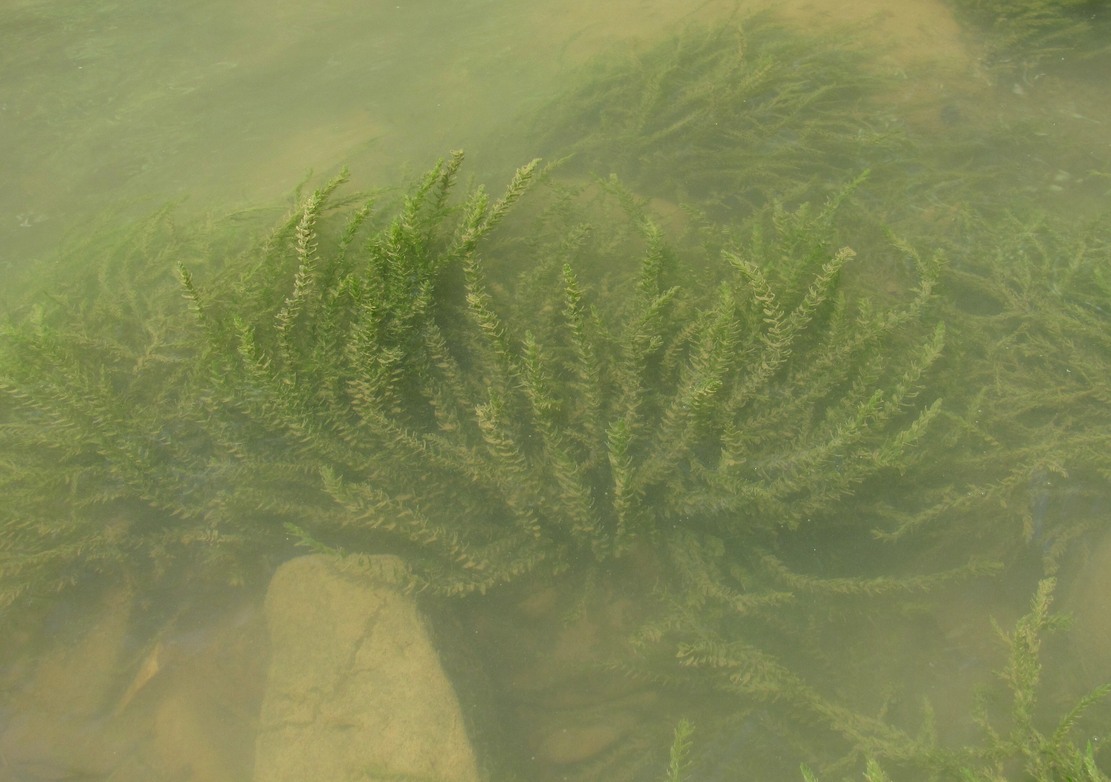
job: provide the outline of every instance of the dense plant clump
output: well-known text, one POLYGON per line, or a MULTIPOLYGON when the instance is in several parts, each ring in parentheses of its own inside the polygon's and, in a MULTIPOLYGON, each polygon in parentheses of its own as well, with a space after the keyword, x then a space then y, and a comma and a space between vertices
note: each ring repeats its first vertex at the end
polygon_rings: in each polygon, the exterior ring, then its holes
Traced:
MULTIPOLYGON (((451 598, 561 577, 582 589, 637 569, 637 617, 624 658, 606 663, 639 677, 725 698, 721 730, 793 721, 795 745, 830 761, 820 769, 911 767, 986 779, 1016 756, 1039 781, 1099 772, 1068 740, 1080 708, 1048 736, 1033 720, 1038 632, 1048 626, 1049 580, 1011 639, 1012 732, 992 737, 983 754, 948 753, 895 718, 800 672, 844 664, 824 633, 863 603, 891 617, 904 598, 1033 558, 1045 576, 1058 573, 1071 543, 1099 526, 1088 509, 1106 496, 1111 444, 1108 306, 1111 239, 1104 223, 1079 231, 1028 206, 972 208, 976 178, 949 177, 935 166, 969 148, 964 140, 928 147, 894 117, 873 112, 884 86, 858 46, 819 46, 763 19, 686 33, 635 62, 604 68, 545 123, 549 146, 572 157, 546 169, 535 161, 519 169, 500 198, 460 183, 461 152, 441 161, 408 190, 345 195, 345 174, 325 183, 269 228, 252 214, 181 227, 164 211, 133 229, 79 247, 90 273, 12 316, 0 332, 0 491, 0 608, 12 612, 84 578, 111 572, 141 583, 197 573, 235 582, 306 545, 351 559, 388 551, 404 558, 410 589, 451 598)), ((698 750, 687 725, 678 732, 668 778, 678 780, 698 750)))
POLYGON ((179 272, 194 322, 156 315, 128 288, 129 311, 81 311, 81 322, 52 327, 38 311, 23 328, 9 330, 6 390, 19 405, 7 431, 23 437, 35 426, 50 447, 65 441, 75 458, 68 483, 91 492, 77 507, 135 499, 194 524, 212 538, 241 535, 245 525, 291 525, 340 548, 390 540, 411 552, 420 586, 446 592, 484 590, 544 564, 555 571, 620 555, 641 540, 663 546, 673 530, 770 543, 879 470, 897 469, 938 409, 937 400, 917 401, 922 379, 943 345, 940 324, 905 337, 922 320, 938 270, 902 248, 923 273, 903 306, 877 310, 836 294, 840 270, 855 254, 826 240, 838 201, 817 212, 772 210, 769 233, 722 253, 716 281, 683 284, 659 230, 641 214, 626 214, 628 236, 639 236, 640 260, 589 291, 580 279, 606 253, 588 238, 597 227, 578 223, 554 246, 532 243, 529 311, 499 312, 479 248, 538 172, 535 163, 521 170, 505 195, 493 203, 479 190, 459 204, 449 201, 461 155, 431 171, 392 218, 375 215, 373 203, 331 204, 339 179, 311 196, 295 217, 204 286, 183 263, 179 272), (902 338, 897 356, 881 349, 902 338))

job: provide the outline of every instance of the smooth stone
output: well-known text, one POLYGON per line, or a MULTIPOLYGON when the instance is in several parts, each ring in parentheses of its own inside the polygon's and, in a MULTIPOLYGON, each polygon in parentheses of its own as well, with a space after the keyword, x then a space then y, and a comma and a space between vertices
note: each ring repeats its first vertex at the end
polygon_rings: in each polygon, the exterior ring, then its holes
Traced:
POLYGON ((354 569, 334 558, 314 554, 287 562, 273 576, 264 606, 271 639, 271 658, 257 736, 254 778, 255 782, 301 782, 310 778, 336 782, 413 779, 447 782, 476 782, 480 778, 457 698, 431 642, 425 620, 412 599, 399 590, 396 577, 401 562, 391 557, 371 557, 371 568, 354 569))

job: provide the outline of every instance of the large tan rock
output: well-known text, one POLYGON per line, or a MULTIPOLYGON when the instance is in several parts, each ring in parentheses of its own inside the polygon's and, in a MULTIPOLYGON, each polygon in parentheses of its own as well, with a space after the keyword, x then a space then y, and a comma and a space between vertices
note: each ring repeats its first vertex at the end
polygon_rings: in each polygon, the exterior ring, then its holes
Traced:
POLYGON ((285 563, 274 575, 264 604, 273 649, 257 737, 254 779, 258 782, 348 781, 414 779, 444 782, 472 782, 479 779, 475 758, 467 737, 456 694, 445 675, 416 605, 396 588, 397 560, 387 557, 375 558, 373 572, 354 571, 326 556, 308 556, 285 563))

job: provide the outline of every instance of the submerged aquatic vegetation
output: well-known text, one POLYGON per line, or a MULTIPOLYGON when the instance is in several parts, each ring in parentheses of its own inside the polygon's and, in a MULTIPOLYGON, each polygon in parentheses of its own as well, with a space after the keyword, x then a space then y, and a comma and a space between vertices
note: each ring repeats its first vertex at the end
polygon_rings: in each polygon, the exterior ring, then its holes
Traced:
MULTIPOLYGON (((998 673, 1011 703, 1004 713, 996 713, 991 693, 981 693, 976 718, 983 741, 953 749, 938 748, 928 738, 917 745, 917 750, 899 759, 899 767, 912 778, 918 778, 918 772, 926 771, 931 779, 940 778, 984 782, 1015 778, 1016 772, 1035 782, 1102 782, 1109 778, 1098 766, 1094 747, 1108 735, 1097 733, 1078 746, 1074 740, 1087 712, 1111 694, 1111 682, 1096 688, 1078 700, 1048 733, 1038 727, 1043 721, 1036 710, 1041 684, 1042 661, 1040 649, 1045 634, 1060 625, 1063 617, 1049 613, 1056 580, 1048 577, 1040 582, 1029 613, 1020 618, 1011 633, 1000 632, 1009 652, 1005 666, 998 673)), ((666 782, 683 782, 691 765, 692 748, 697 742, 695 725, 683 718, 675 730, 666 782)), ((901 776, 890 776, 875 757, 867 757, 862 778, 868 782, 888 782, 901 776)), ((818 778, 804 763, 800 775, 805 782, 817 782, 818 778)), ((732 770, 739 776, 743 769, 732 770)))
POLYGON ((1106 219, 1066 220, 1018 209, 1012 214, 987 221, 970 215, 963 228, 942 239, 951 260, 945 285, 946 319, 953 327, 957 371, 972 392, 950 410, 952 424, 963 433, 962 460, 969 472, 993 480, 1002 501, 1012 505, 1024 539, 1043 554, 1047 573, 1055 572, 1070 543, 1091 530, 1102 529, 1107 480, 1111 477, 1111 424, 1107 404, 1111 396, 1109 321, 1111 314, 1111 280, 1106 272, 1111 261, 1111 234, 1106 219), (1007 497, 1006 485, 1018 490, 1007 497))
MULTIPOLYGON (((1040 582, 1029 612, 1018 620, 1012 633, 999 632, 1008 648, 1008 661, 998 673, 1011 703, 1004 713, 997 713, 990 700, 993 693, 982 694, 975 718, 982 734, 982 742, 953 750, 925 747, 919 756, 907 759, 911 765, 931 770, 931 778, 958 779, 970 782, 993 782, 1021 777, 1035 782, 1104 782, 1110 778, 1097 765, 1095 746, 1107 737, 1105 730, 1097 730, 1078 745, 1075 738, 1087 712, 1111 694, 1111 682, 1094 689, 1078 700, 1065 714, 1060 716, 1049 733, 1038 727, 1043 721, 1037 711, 1043 663, 1040 650, 1045 634, 1060 625, 1063 617, 1049 613, 1056 580, 1048 577, 1040 582)), ((869 758, 863 778, 869 782, 888 782, 900 775, 888 775, 876 758, 869 758)), ((805 782, 816 782, 817 778, 804 764, 801 775, 805 782)), ((686 726, 684 735, 689 736, 691 728, 686 726)), ((681 734, 676 732, 676 745, 681 734)))
POLYGON ((19 599, 38 599, 98 571, 126 569, 138 561, 153 567, 150 556, 197 530, 166 524, 170 516, 189 511, 187 499, 197 486, 194 435, 188 432, 192 363, 196 348, 181 320, 187 314, 166 267, 172 257, 204 255, 205 231, 180 231, 165 209, 130 230, 95 232, 69 252, 89 266, 70 285, 60 285, 0 328, 0 440, 5 458, 0 483, 5 499, 0 514, 0 607, 6 608, 19 599))
MULTIPOLYGON (((244 276, 221 278, 211 297, 183 270, 186 287, 207 337, 206 374, 219 378, 207 416, 245 429, 223 449, 245 455, 236 470, 248 478, 222 501, 255 507, 258 487, 280 479, 270 491, 269 511, 329 545, 365 549, 374 540, 393 540, 408 548, 420 585, 441 592, 481 591, 539 568, 554 572, 623 555, 640 542, 663 546, 673 534, 768 540, 798 525, 870 475, 900 466, 938 408, 935 400, 911 402, 941 347, 942 329, 921 326, 937 269, 920 259, 921 283, 900 307, 873 310, 837 295, 837 279, 853 251, 828 244, 838 199, 817 212, 774 210, 769 233, 723 253, 713 281, 681 283, 677 260, 644 214, 626 214, 628 235, 640 235, 638 258, 601 256, 588 223, 568 224, 555 244, 509 238, 500 252, 527 252, 532 265, 516 306, 500 306, 482 246, 537 173, 535 163, 521 170, 505 195, 493 203, 479 190, 455 206, 449 200, 461 156, 436 167, 384 226, 365 226, 370 207, 329 211, 327 200, 337 182, 317 193, 244 276), (601 264, 620 270, 589 289, 582 279, 601 264), (253 441, 281 445, 252 450, 253 441), (899 343, 897 356, 882 348, 899 343)), ((616 231, 621 211, 593 206, 607 215, 607 230, 616 231)))
MULTIPOLYGON (((827 721, 853 722, 851 712, 833 707, 755 645, 732 637, 736 619, 778 611, 793 591, 866 594, 918 588, 952 573, 916 578, 820 580, 792 570, 790 540, 831 518, 840 501, 864 483, 907 468, 940 403, 922 389, 945 335, 930 310, 938 263, 892 242, 919 276, 899 301, 878 304, 841 289, 840 278, 855 254, 839 242, 839 214, 852 185, 818 208, 766 209, 722 249, 708 254, 713 240, 672 250, 639 201, 612 180, 574 191, 555 187, 540 214, 516 207, 541 172, 536 162, 522 169, 497 201, 478 189, 454 198, 462 155, 440 163, 396 204, 339 197, 340 177, 310 195, 290 217, 245 250, 204 262, 204 242, 179 241, 167 222, 156 219, 108 258, 95 293, 78 286, 58 307, 38 308, 3 331, 0 384, 8 403, 2 434, 20 465, 8 472, 0 587, 4 603, 58 588, 85 572, 119 568, 141 584, 179 567, 241 580, 245 561, 289 551, 290 538, 353 556, 390 551, 403 555, 411 588, 446 595, 482 592, 531 574, 589 571, 646 551, 664 591, 640 644, 658 641, 672 675, 677 634, 683 664, 704 665, 713 643, 690 623, 694 608, 717 614, 725 629, 717 652, 731 689, 765 694, 776 687, 827 721), (122 265, 153 251, 152 281, 122 265), (498 267, 528 260, 523 276, 498 267), (734 662, 762 670, 735 676, 734 662), (177 288, 163 275, 178 262, 177 288)), ((849 734, 883 729, 873 721, 849 734)))
MULTIPOLYGON (((102 253, 97 275, 5 325, 0 346, 0 440, 4 447, 0 606, 64 586, 86 572, 121 568, 136 578, 159 578, 172 567, 241 579, 245 561, 290 555, 293 542, 358 557, 390 550, 406 558, 412 588, 447 596, 481 593, 515 581, 567 572, 584 584, 621 561, 641 568, 646 609, 625 665, 639 675, 731 696, 730 704, 780 704, 807 729, 837 736, 837 751, 905 761, 921 752, 922 742, 798 673, 800 658, 838 664, 819 629, 852 601, 919 592, 957 576, 991 569, 972 555, 1021 538, 995 521, 1021 517, 1032 479, 1082 465, 1106 477, 1106 425, 1085 434, 1070 403, 1106 397, 1105 381, 1080 390, 1058 377, 1106 353, 1106 291, 1071 305, 1053 299, 1060 249, 1033 232, 1021 250, 983 229, 942 242, 929 218, 910 234, 949 246, 950 270, 881 223, 927 212, 911 195, 953 191, 919 146, 870 103, 876 83, 856 49, 819 46, 763 22, 695 32, 660 47, 636 65, 601 75, 554 130, 580 137, 557 182, 535 162, 519 170, 500 199, 458 186, 462 155, 443 161, 404 194, 342 195, 343 176, 310 194, 277 226, 260 233, 254 220, 183 229, 161 214, 102 253), (682 238, 667 237, 641 195, 694 200, 682 238), (956 298, 954 284, 1000 305, 987 312, 956 298), (925 531, 932 534, 928 556, 895 547, 925 531), (868 271, 896 268, 895 284, 876 292, 868 271), (879 219, 852 205, 866 187, 868 204, 885 203, 879 219), (623 177, 589 180, 578 173, 602 167, 623 177), (845 184, 871 165, 874 179, 845 184)), ((1029 532, 1055 568, 1068 524, 1034 530, 1046 517, 1030 502, 1029 532)), ((1107 245, 1090 241, 1069 268, 1098 280, 1107 245)))
POLYGON ((1108 162, 1090 141, 1063 142, 1059 119, 1006 111, 975 82, 950 84, 942 100, 915 82, 924 76, 897 71, 876 57, 884 46, 869 29, 831 29, 807 34, 772 14, 761 14, 741 20, 707 26, 691 25, 664 40, 610 54, 584 66, 546 107, 519 122, 530 129, 528 155, 537 149, 552 159, 563 159, 564 176, 617 176, 633 190, 665 207, 683 210, 691 221, 731 224, 777 201, 792 205, 826 200, 843 183, 869 171, 868 179, 856 198, 883 225, 915 236, 935 218, 972 206, 977 213, 1004 214, 1020 203, 1040 207, 1067 197, 1072 208, 1105 194, 1108 162))
MULTIPOLYGON (((983 573, 987 566, 963 555, 940 572, 866 572, 816 566, 810 551, 817 540, 836 561, 844 544, 859 565, 862 536, 885 518, 882 495, 854 496, 859 488, 914 469, 922 440, 942 409, 925 382, 944 343, 934 299, 940 265, 893 239, 891 245, 919 275, 897 300, 881 304, 844 288, 840 278, 857 258, 841 241, 851 185, 819 208, 772 206, 728 239, 670 248, 640 201, 613 180, 573 189, 545 183, 536 163, 523 168, 499 200, 479 190, 453 198, 461 155, 439 164, 396 205, 338 195, 342 177, 311 194, 287 220, 241 252, 204 265, 204 243, 179 241, 161 216, 140 233, 172 248, 158 257, 179 263, 179 285, 147 280, 109 262, 98 293, 77 292, 62 308, 39 310, 5 330, 3 387, 10 404, 3 432, 21 467, 6 474, 13 502, 5 508, 4 597, 61 586, 71 574, 146 556, 158 571, 199 559, 236 578, 234 559, 283 550, 291 539, 357 557, 388 550, 405 556, 413 588, 445 595, 481 592, 531 574, 586 572, 629 557, 650 565, 657 590, 625 666, 665 682, 694 673, 703 686, 800 710, 858 749, 904 759, 920 749, 914 738, 837 702, 794 672, 795 651, 813 618, 839 602, 920 591, 960 574, 983 573), (53 485, 66 485, 67 526, 43 512, 53 485), (531 185, 541 210, 517 207, 531 185), (529 262, 520 275, 504 267, 522 257, 529 262)), ((151 244, 131 244, 143 258, 151 244)))
POLYGON ((870 63, 870 47, 844 29, 827 36, 805 36, 768 13, 730 24, 687 28, 673 38, 590 65, 534 122, 541 149, 572 157, 569 165, 577 170, 603 175, 613 172, 642 194, 693 203, 718 215, 746 214, 773 201, 824 200, 836 184, 855 177, 866 168, 878 173, 905 157, 909 142, 896 118, 879 97, 891 82, 870 63))
MULTIPOLYGON (((140 292, 117 266, 98 294, 75 293, 69 304, 6 327, 2 387, 11 405, 3 434, 24 458, 10 485, 28 482, 5 509, 4 596, 9 604, 24 589, 55 588, 73 573, 138 553, 163 570, 192 551, 210 560, 280 550, 293 535, 313 545, 358 555, 391 550, 405 556, 414 587, 444 595, 483 591, 529 574, 587 570, 637 551, 650 551, 671 598, 643 639, 681 631, 695 605, 744 616, 781 606, 793 591, 865 594, 924 586, 925 579, 816 579, 793 572, 785 540, 820 523, 863 482, 906 469, 940 402, 923 392, 925 377, 941 351, 944 331, 929 313, 938 264, 894 242, 920 275, 901 301, 881 306, 838 289, 840 276, 855 254, 838 243, 838 214, 849 187, 818 209, 771 207, 747 229, 747 239, 685 266, 635 198, 613 182, 572 195, 558 189, 538 223, 512 222, 514 207, 540 171, 536 163, 521 169, 501 199, 491 200, 481 189, 453 199, 461 154, 437 166, 392 209, 337 196, 342 177, 311 194, 291 217, 245 251, 194 272, 196 251, 163 233, 158 257, 178 261, 182 296, 169 297, 164 280, 140 292), (72 524, 60 528, 40 507, 49 480, 64 483, 72 524), (528 258, 529 266, 518 283, 494 280, 488 257, 528 258), (60 529, 76 538, 73 546, 56 546, 60 529)), ((801 699, 828 719, 848 719, 814 694, 801 699)), ((740 684, 753 692, 794 680, 755 678, 740 684)), ((696 640, 682 656, 689 664, 705 660, 706 647, 696 640)), ((730 655, 763 660, 743 642, 727 641, 730 655)))
POLYGON ((1111 11, 1102 0, 950 0, 958 15, 986 34, 989 63, 997 67, 1004 66, 1021 75, 1030 76, 1030 68, 1045 68, 1064 61, 1075 61, 1099 55, 1104 58, 1111 53, 1108 37, 1111 26, 1111 11))

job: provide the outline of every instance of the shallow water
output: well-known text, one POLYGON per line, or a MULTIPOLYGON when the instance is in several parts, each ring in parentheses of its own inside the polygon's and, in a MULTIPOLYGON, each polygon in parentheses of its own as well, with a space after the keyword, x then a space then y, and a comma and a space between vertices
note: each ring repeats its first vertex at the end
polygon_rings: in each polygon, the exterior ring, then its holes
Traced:
MULTIPOLYGON (((0 262, 0 307, 8 308, 67 272, 57 267, 56 249, 107 210, 132 218, 175 200, 184 216, 282 203, 302 180, 317 182, 346 165, 359 185, 397 185, 453 149, 465 148, 479 179, 497 183, 536 152, 523 119, 561 93, 570 74, 596 55, 647 47, 689 22, 726 18, 739 12, 736 3, 621 0, 605 4, 576 0, 528 4, 499 0, 395 3, 123 0, 12 0, 0 13, 0 262)), ((39 598, 56 624, 7 636, 0 699, 0 780, 69 778, 237 780, 250 770, 253 719, 267 657, 258 622, 261 592, 245 595, 234 607, 183 623, 174 609, 182 594, 81 593, 39 598), (212 715, 219 715, 226 745, 183 759, 211 739, 212 715), (161 719, 166 727, 153 739, 137 726, 142 719, 161 719), (192 699, 208 670, 213 678, 210 698, 192 699), (81 617, 101 617, 103 635, 83 625, 81 617), (43 708, 44 692, 54 692, 56 701, 43 708)), ((1033 173, 1033 198, 1061 214, 1105 207, 1111 188, 1111 80, 1031 68, 998 72, 985 67, 983 49, 941 3, 797 2, 777 6, 793 23, 810 32, 848 23, 875 41, 875 67, 898 78, 890 110, 922 133, 956 137, 991 123, 1051 134, 1063 157, 1012 161, 1033 173)), ((971 690, 990 681, 1004 657, 992 640, 991 620, 1008 627, 1027 607, 1035 579, 1024 562, 1001 585, 968 588, 908 616, 850 617, 825 642, 858 651, 859 668, 847 670, 836 688, 876 714, 888 708, 911 721, 918 705, 885 702, 867 661, 886 656, 902 692, 926 692, 958 741, 967 738, 971 690)), ((620 736, 585 760, 570 749, 543 762, 517 757, 535 781, 621 774, 601 761, 608 750, 662 759, 668 726, 684 708, 714 716, 717 702, 651 697, 625 705, 625 691, 597 709, 610 723, 588 735, 599 743, 618 722, 620 736)), ((530 664, 505 660, 500 705, 507 722, 534 720, 506 739, 540 747, 583 715, 552 719, 548 701, 530 702, 528 687, 516 692, 509 671, 526 670, 533 683, 577 675, 583 660, 542 660, 545 648, 527 648, 530 664)), ((1044 470, 1031 477, 1029 503, 1034 549, 1048 546, 1044 530, 1067 511, 1090 517, 1093 542, 1106 530, 1107 487, 1085 488, 1085 503, 1069 503, 1066 482, 1048 481, 1044 470)), ((526 626, 548 635, 549 651, 610 640, 622 623, 607 614, 617 599, 593 623, 562 621, 553 608, 540 630, 536 615, 505 628, 506 613, 472 618, 499 640, 526 626)), ((776 720, 757 707, 739 722, 736 735, 710 731, 720 764, 742 763, 747 743, 759 742, 770 774, 798 767, 772 746, 776 720)), ((887 269, 865 283, 900 293, 902 271, 887 269)), ((954 218, 935 202, 922 209, 944 231, 954 218)), ((986 204, 1004 203, 1010 192, 981 192, 986 204)), ((1090 596, 1076 610, 1098 613, 1090 596)), ((584 675, 584 692, 599 685, 584 675)))

